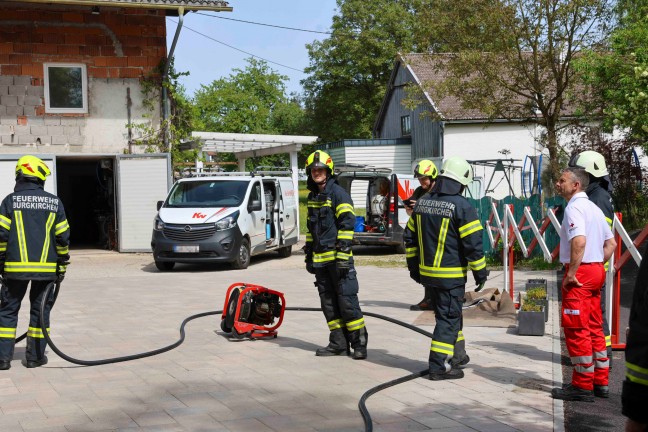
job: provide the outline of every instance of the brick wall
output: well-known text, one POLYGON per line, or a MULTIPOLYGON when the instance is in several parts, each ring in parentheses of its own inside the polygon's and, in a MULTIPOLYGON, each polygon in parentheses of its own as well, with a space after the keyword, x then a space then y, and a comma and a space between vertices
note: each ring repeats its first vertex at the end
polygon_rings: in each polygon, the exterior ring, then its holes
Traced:
MULTIPOLYGON (((166 56, 166 34, 164 13, 156 10, 123 9, 102 7, 99 15, 91 14, 89 7, 8 4, 0 3, 0 152, 5 153, 18 151, 14 146, 59 146, 48 150, 55 152, 92 152, 92 147, 106 149, 112 145, 117 153, 128 144, 122 139, 117 143, 101 143, 101 135, 93 136, 86 126, 89 119, 101 121, 102 109, 92 109, 102 104, 93 100, 93 84, 100 80, 103 85, 113 83, 120 89, 126 82, 133 93, 139 93, 139 78, 150 75, 166 56), (88 100, 89 112, 85 114, 46 114, 44 103, 44 63, 82 63, 86 65, 88 78, 88 100)), ((127 107, 123 105, 110 108, 111 117, 123 115, 123 126, 127 121, 127 107)), ((113 142, 115 136, 123 137, 123 131, 114 131, 113 142)))

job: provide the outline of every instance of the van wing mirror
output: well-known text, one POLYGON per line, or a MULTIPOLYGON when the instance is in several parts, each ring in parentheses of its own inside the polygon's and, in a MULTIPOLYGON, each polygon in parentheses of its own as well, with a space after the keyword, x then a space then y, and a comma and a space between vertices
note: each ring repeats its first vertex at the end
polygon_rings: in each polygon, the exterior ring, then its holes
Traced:
POLYGON ((255 211, 259 211, 262 209, 262 205, 260 200, 251 200, 248 206, 248 211, 251 212, 255 211))
POLYGON ((157 201, 157 210, 159 211, 162 206, 164 202, 165 201, 157 201))

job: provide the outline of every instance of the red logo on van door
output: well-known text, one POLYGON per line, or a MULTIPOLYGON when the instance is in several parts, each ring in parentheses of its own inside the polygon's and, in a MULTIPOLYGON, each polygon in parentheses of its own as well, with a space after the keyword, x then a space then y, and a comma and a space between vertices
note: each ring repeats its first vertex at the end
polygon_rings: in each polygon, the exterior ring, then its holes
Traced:
POLYGON ((197 212, 193 214, 192 218, 197 218, 199 219, 206 218, 207 215, 205 214, 199 213, 201 212, 197 212))

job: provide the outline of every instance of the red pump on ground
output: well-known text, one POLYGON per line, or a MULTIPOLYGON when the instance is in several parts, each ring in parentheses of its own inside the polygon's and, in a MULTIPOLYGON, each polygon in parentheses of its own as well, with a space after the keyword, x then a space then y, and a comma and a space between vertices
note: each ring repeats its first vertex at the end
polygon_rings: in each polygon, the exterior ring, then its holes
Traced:
POLYGON ((222 313, 221 328, 225 333, 231 333, 231 337, 239 339, 246 338, 255 339, 277 337, 277 328, 282 324, 285 308, 285 302, 283 293, 257 285, 238 282, 231 285, 227 291, 222 313), (275 319, 279 320, 274 324, 275 319))

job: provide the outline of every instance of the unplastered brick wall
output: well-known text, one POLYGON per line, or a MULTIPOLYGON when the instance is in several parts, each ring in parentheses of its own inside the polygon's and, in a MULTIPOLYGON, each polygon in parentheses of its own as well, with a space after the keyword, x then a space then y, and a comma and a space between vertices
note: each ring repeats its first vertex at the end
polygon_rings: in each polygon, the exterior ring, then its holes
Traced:
MULTIPOLYGON (((18 151, 17 147, 31 147, 48 146, 42 151, 58 153, 64 152, 121 151, 127 147, 128 100, 141 101, 140 79, 155 73, 156 68, 166 58, 165 19, 163 11, 102 7, 99 14, 92 14, 90 7, 37 5, 0 2, 0 152, 5 153, 18 151), (86 65, 88 114, 53 114, 45 112, 44 63, 67 63, 86 65), (117 94, 106 99, 112 87, 117 94), (127 98, 126 87, 132 98, 127 98)), ((131 121, 143 117, 144 109, 141 103, 131 104, 131 121)))

